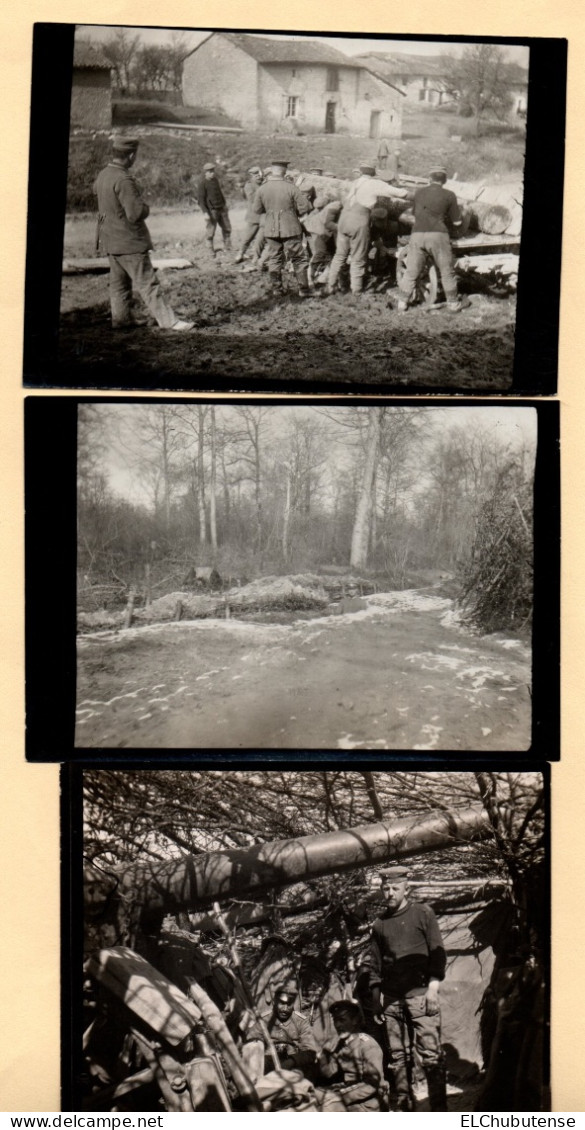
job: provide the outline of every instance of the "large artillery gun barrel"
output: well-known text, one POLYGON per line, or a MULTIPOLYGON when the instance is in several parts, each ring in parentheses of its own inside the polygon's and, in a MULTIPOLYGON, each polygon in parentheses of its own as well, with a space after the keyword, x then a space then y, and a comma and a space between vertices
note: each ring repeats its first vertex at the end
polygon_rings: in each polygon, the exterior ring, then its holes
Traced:
MULTIPOLYGON (((492 833, 487 814, 481 805, 414 816, 258 845, 247 848, 187 856, 162 862, 140 862, 116 874, 115 898, 137 902, 148 912, 174 913, 206 907, 216 901, 245 896, 258 897, 272 889, 358 868, 366 868, 481 839, 492 833)), ((91 881, 86 886, 86 907, 91 914, 105 898, 103 886, 95 888, 91 881)))

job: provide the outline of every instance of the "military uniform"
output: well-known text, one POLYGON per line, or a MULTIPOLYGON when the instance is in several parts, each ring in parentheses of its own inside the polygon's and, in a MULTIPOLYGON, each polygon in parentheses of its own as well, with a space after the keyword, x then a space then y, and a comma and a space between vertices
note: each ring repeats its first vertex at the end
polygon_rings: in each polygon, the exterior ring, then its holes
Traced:
POLYGON ((282 292, 282 270, 286 261, 291 261, 301 292, 305 291, 308 285, 307 270, 307 259, 302 241, 303 230, 298 217, 311 211, 311 206, 306 196, 294 185, 278 177, 271 177, 258 189, 253 206, 254 214, 265 215, 264 232, 266 243, 265 260, 275 291, 282 292))
POLYGON ((344 264, 350 259, 350 277, 352 294, 362 293, 370 244, 370 220, 371 212, 380 196, 395 199, 406 195, 405 190, 398 189, 374 178, 373 167, 369 173, 361 174, 350 189, 339 220, 336 250, 331 266, 328 285, 330 291, 334 288, 344 264))
POLYGON ((436 265, 447 301, 454 306, 457 302, 457 283, 454 271, 454 261, 449 232, 449 227, 455 227, 461 223, 461 214, 455 193, 434 182, 416 191, 414 199, 414 223, 408 246, 406 271, 399 285, 403 302, 409 302, 429 255, 436 265))
POLYGON ((333 1106, 327 1101, 327 1091, 321 1097, 321 1106, 323 1110, 343 1109, 349 1111, 376 1111, 380 1109, 378 1093, 380 1086, 383 1082, 383 1054, 379 1044, 370 1036, 363 1032, 359 1031, 341 1035, 332 1050, 323 1049, 318 1063, 325 1078, 331 1079, 334 1093, 343 1105, 333 1106))
POLYGON ((236 263, 242 260, 251 244, 254 243, 253 252, 253 258, 259 258, 264 246, 264 236, 260 229, 260 217, 254 210, 254 204, 257 192, 260 186, 256 180, 250 180, 245 183, 243 190, 243 195, 247 205, 244 220, 244 230, 241 245, 236 259, 236 263))
POLYGON ((131 293, 134 284, 159 326, 170 329, 177 321, 176 315, 164 298, 149 256, 153 245, 145 220, 149 214, 149 206, 143 199, 137 183, 127 168, 113 162, 100 172, 94 184, 94 191, 98 199, 98 245, 102 245, 108 256, 110 267, 110 296, 112 323, 115 327, 132 325, 131 306, 131 293))
MULTIPOLYGON (((374 922, 372 930, 369 983, 371 989, 381 989, 384 1019, 391 1056, 391 1063, 398 1101, 408 1100, 407 1045, 411 1037, 427 1077, 431 1099, 435 1097, 437 1102, 443 1102, 444 1080, 440 1028, 440 1011, 437 1003, 431 1011, 426 995, 430 980, 442 981, 445 975, 446 957, 443 942, 434 912, 427 904, 408 903, 394 912, 388 911, 374 922)), ((431 1109, 447 1109, 432 1104, 431 1109)))
MULTIPOLYGON (((289 1019, 282 1021, 273 1013, 263 1018, 279 1056, 281 1067, 285 1069, 300 1069, 303 1073, 312 1072, 316 1060, 317 1046, 308 1020, 295 1010, 289 1019)), ((246 1033, 245 1042, 266 1041, 261 1025, 253 1024, 246 1033)), ((264 1065, 267 1070, 271 1070, 273 1066, 271 1059, 267 1056, 270 1062, 264 1065)))
POLYGON ((231 234, 232 230, 226 200, 218 179, 215 175, 209 178, 205 177, 205 171, 214 171, 214 165, 204 165, 204 174, 199 180, 197 186, 197 195, 198 203, 205 216, 206 239, 211 253, 214 254, 213 241, 216 229, 219 226, 222 233, 225 250, 231 250, 231 234))

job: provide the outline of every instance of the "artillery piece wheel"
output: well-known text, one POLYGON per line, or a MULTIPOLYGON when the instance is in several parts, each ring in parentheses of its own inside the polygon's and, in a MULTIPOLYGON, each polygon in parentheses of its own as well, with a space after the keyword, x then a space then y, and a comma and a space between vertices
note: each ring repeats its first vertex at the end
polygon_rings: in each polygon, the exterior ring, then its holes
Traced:
MULTIPOLYGON (((420 304, 431 305, 444 299, 442 288, 436 266, 428 255, 424 270, 417 281, 416 288, 415 301, 420 304)), ((399 252, 396 258, 396 282, 399 287, 406 271, 406 260, 409 246, 405 245, 399 252)))

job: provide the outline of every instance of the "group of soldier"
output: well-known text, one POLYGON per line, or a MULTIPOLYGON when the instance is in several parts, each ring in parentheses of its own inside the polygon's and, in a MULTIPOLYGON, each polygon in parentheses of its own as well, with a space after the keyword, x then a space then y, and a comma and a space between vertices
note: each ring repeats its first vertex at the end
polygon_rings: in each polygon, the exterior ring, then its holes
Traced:
MULTIPOLYGON (((244 234, 234 261, 240 264, 251 248, 251 266, 267 270, 274 296, 284 295, 283 272, 288 263, 296 279, 299 298, 312 297, 316 275, 329 263, 325 295, 335 294, 348 264, 351 294, 359 297, 363 292, 377 209, 382 199, 398 202, 407 196, 407 190, 378 178, 373 164, 361 163, 343 203, 332 193, 317 193, 313 187, 303 192, 289 173, 287 160, 275 158, 267 169, 252 165, 243 191, 246 203, 244 234)), ((132 327, 131 296, 135 288, 161 328, 182 332, 192 330, 194 324, 177 316, 163 294, 148 253, 154 247, 145 221, 150 210, 131 171, 137 156, 138 139, 114 137, 111 161, 99 174, 93 187, 98 199, 98 245, 103 247, 109 257, 111 317, 114 328, 132 327)), ((450 312, 463 308, 457 293, 450 233, 456 232, 462 218, 455 194, 445 188, 446 170, 438 166, 429 171, 429 184, 416 191, 413 204, 414 222, 409 243, 406 270, 400 284, 397 312, 405 313, 416 292, 417 282, 429 257, 437 266, 450 312)), ((206 163, 197 187, 197 201, 205 217, 206 237, 210 254, 215 255, 214 240, 217 228, 221 229, 225 251, 231 251, 231 226, 226 198, 214 164, 206 163)))
POLYGON ((243 1027, 243 1056, 254 1082, 274 1068, 275 1051, 280 1069, 298 1071, 314 1085, 318 1109, 325 1111, 377 1111, 387 1109, 409 1111, 413 1109, 412 1059, 416 1058, 426 1077, 430 1110, 446 1111, 446 1079, 441 1043, 439 986, 445 975, 446 955, 437 920, 430 906, 409 900, 408 873, 401 867, 381 870, 381 893, 386 904, 384 912, 373 924, 369 954, 362 975, 361 999, 338 999, 328 1008, 336 1035, 319 1047, 312 1028, 311 1016, 295 1010, 299 997, 297 984, 288 982, 276 989, 271 1010, 266 1016, 250 1015, 243 1027))

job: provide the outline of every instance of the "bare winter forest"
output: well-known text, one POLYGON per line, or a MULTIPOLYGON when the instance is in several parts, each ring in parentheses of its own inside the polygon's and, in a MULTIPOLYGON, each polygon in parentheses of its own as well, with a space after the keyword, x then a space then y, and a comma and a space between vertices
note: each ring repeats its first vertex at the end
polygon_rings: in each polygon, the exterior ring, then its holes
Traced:
POLYGON ((528 708, 530 626, 532 601, 532 496, 536 417, 532 409, 223 405, 177 403, 79 406, 78 618, 80 631, 79 740, 82 744, 237 745, 377 744, 381 748, 470 748, 473 740, 497 742, 496 748, 526 748, 526 720, 512 719, 507 732, 494 737, 493 718, 476 717, 480 732, 455 739, 436 701, 421 733, 406 726, 419 672, 434 670, 438 686, 422 683, 419 691, 441 701, 448 685, 466 687, 465 702, 477 708, 478 692, 493 691, 492 711, 504 711, 502 688, 516 691, 514 710, 528 708), (392 740, 378 714, 388 690, 374 684, 379 670, 390 680, 393 659, 406 696, 393 723, 402 722, 392 740), (300 731, 314 690, 345 715, 334 731, 319 711, 310 735, 300 731), (265 732, 260 719, 269 717, 268 677, 276 678, 279 704, 265 732), (234 699, 235 720, 213 704, 213 695, 234 699), (358 719, 368 696, 377 732, 358 719), (199 723, 176 723, 188 699, 199 723), (384 626, 390 616, 395 624, 391 640, 384 626))

